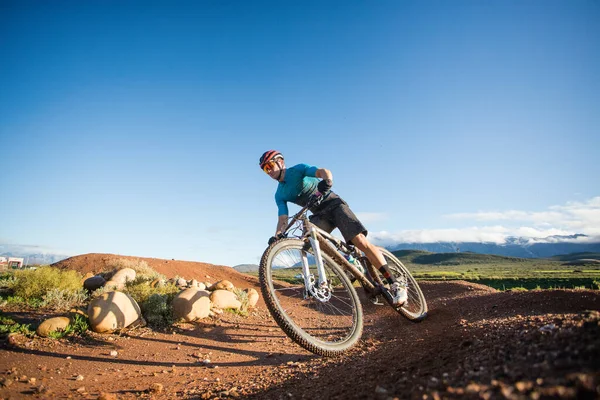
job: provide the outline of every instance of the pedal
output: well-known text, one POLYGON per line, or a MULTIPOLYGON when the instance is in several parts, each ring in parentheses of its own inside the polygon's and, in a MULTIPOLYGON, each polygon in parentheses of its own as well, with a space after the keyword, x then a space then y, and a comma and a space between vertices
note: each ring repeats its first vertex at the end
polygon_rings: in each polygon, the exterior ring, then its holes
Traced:
POLYGON ((372 304, 380 306, 382 305, 386 305, 381 301, 381 297, 379 296, 373 296, 375 297, 370 297, 369 299, 372 303, 372 304))

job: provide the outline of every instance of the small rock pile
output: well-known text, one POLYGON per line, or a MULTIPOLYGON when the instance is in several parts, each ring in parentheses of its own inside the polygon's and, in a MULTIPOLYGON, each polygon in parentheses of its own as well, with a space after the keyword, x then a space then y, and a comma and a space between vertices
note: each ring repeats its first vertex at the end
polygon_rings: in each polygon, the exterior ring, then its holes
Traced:
MULTIPOLYGON (((255 307, 259 299, 259 294, 254 288, 248 288, 242 291, 237 289, 230 281, 222 280, 213 284, 192 279, 177 278, 169 281, 157 279, 148 284, 153 288, 163 286, 169 283, 175 284, 180 291, 174 298, 171 304, 174 319, 189 322, 200 320, 221 312, 225 309, 239 310, 255 307)), ((136 270, 129 268, 122 268, 114 273, 108 281, 101 275, 89 275, 84 278, 83 287, 89 291, 93 291, 104 288, 104 293, 94 298, 88 305, 86 312, 79 312, 88 317, 91 330, 98 333, 108 333, 128 327, 146 325, 140 307, 131 295, 123 291, 127 283, 136 279, 136 270)), ((37 331, 38 335, 46 337, 52 332, 65 330, 71 322, 71 317, 53 317, 41 323, 37 331)))

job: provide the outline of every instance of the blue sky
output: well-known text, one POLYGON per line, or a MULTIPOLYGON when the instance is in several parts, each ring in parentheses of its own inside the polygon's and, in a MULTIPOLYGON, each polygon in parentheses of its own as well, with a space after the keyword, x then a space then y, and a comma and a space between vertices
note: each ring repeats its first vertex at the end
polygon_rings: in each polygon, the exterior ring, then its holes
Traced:
POLYGON ((540 237, 552 234, 584 233, 600 237, 600 78, 600 1, 276 1, 123 2, 109 1, 4 1, 0 3, 0 146, 4 161, 0 167, 0 222, 0 245, 21 245, 70 255, 94 252, 200 261, 226 265, 257 262, 276 226, 275 183, 256 166, 261 152, 274 148, 283 152, 289 165, 304 162, 332 170, 335 189, 363 220, 375 241, 382 244, 400 240, 501 240, 511 234, 540 237))

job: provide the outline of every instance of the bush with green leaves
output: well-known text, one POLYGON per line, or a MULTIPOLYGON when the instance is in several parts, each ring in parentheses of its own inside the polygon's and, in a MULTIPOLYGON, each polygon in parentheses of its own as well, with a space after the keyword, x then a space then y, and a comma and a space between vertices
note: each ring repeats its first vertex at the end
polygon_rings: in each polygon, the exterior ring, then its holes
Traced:
POLYGON ((0 315, 0 334, 5 335, 3 334, 16 333, 20 333, 26 336, 31 337, 36 333, 31 329, 30 324, 22 324, 18 323, 11 318, 6 316, 0 315))
POLYGON ((13 288, 15 283, 16 283, 16 279, 13 272, 5 272, 1 274, 0 275, 0 288, 7 288, 11 289, 13 288))
POLYGON ((87 318, 79 314, 75 314, 71 319, 71 321, 64 330, 60 330, 54 331, 48 333, 48 337, 55 339, 59 339, 69 335, 81 335, 86 333, 89 328, 89 323, 87 318))
POLYGON ((173 312, 171 304, 175 294, 164 294, 154 293, 148 297, 148 299, 140 305, 144 318, 150 327, 163 329, 171 326, 174 322, 173 312))
POLYGON ((111 268, 115 272, 120 269, 127 268, 133 269, 136 273, 136 277, 141 277, 147 280, 151 281, 155 279, 165 279, 165 276, 159 273, 150 267, 146 261, 137 259, 115 258, 107 261, 107 267, 111 268))
POLYGON ((150 284, 151 282, 143 277, 136 277, 135 280, 127 282, 125 286, 124 292, 128 293, 138 304, 142 304, 147 301, 150 296, 154 294, 167 295, 176 295, 180 290, 174 283, 167 283, 163 285, 157 285, 153 288, 150 284))
POLYGON ((83 287, 76 291, 72 290, 58 289, 54 288, 47 292, 42 298, 42 302, 41 307, 57 310, 67 310, 73 307, 83 305, 86 301, 88 297, 87 292, 83 287))
POLYGON ((237 312, 243 315, 247 315, 249 300, 248 296, 248 292, 247 292, 242 289, 236 288, 235 287, 233 291, 241 304, 240 310, 236 310, 239 311, 237 312))
POLYGON ((22 298, 27 303, 35 299, 43 302, 44 297, 50 292, 54 290, 60 291, 65 296, 70 296, 80 292, 82 285, 81 281, 82 277, 80 273, 72 270, 65 271, 54 267, 44 266, 39 268, 17 271, 14 272, 15 281, 12 287, 14 291, 14 296, 22 298))
POLYGON ((143 277, 136 277, 135 281, 127 282, 124 291, 130 295, 138 304, 146 321, 151 327, 158 328, 164 328, 172 324, 173 320, 171 304, 174 297, 179 293, 180 289, 173 283, 169 283, 152 287, 149 280, 143 277))

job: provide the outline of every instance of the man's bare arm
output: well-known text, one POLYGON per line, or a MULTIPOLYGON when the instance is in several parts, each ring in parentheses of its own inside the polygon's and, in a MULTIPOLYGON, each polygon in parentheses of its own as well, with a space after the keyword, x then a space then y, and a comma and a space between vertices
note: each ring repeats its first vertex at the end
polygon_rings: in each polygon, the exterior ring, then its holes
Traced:
POLYGON ((276 236, 282 233, 283 229, 285 229, 287 225, 288 219, 288 215, 282 215, 278 217, 278 220, 276 232, 276 236))
POLYGON ((316 177, 322 179, 329 179, 333 180, 333 177, 331 171, 327 169, 321 168, 319 170, 318 168, 315 174, 316 177))

